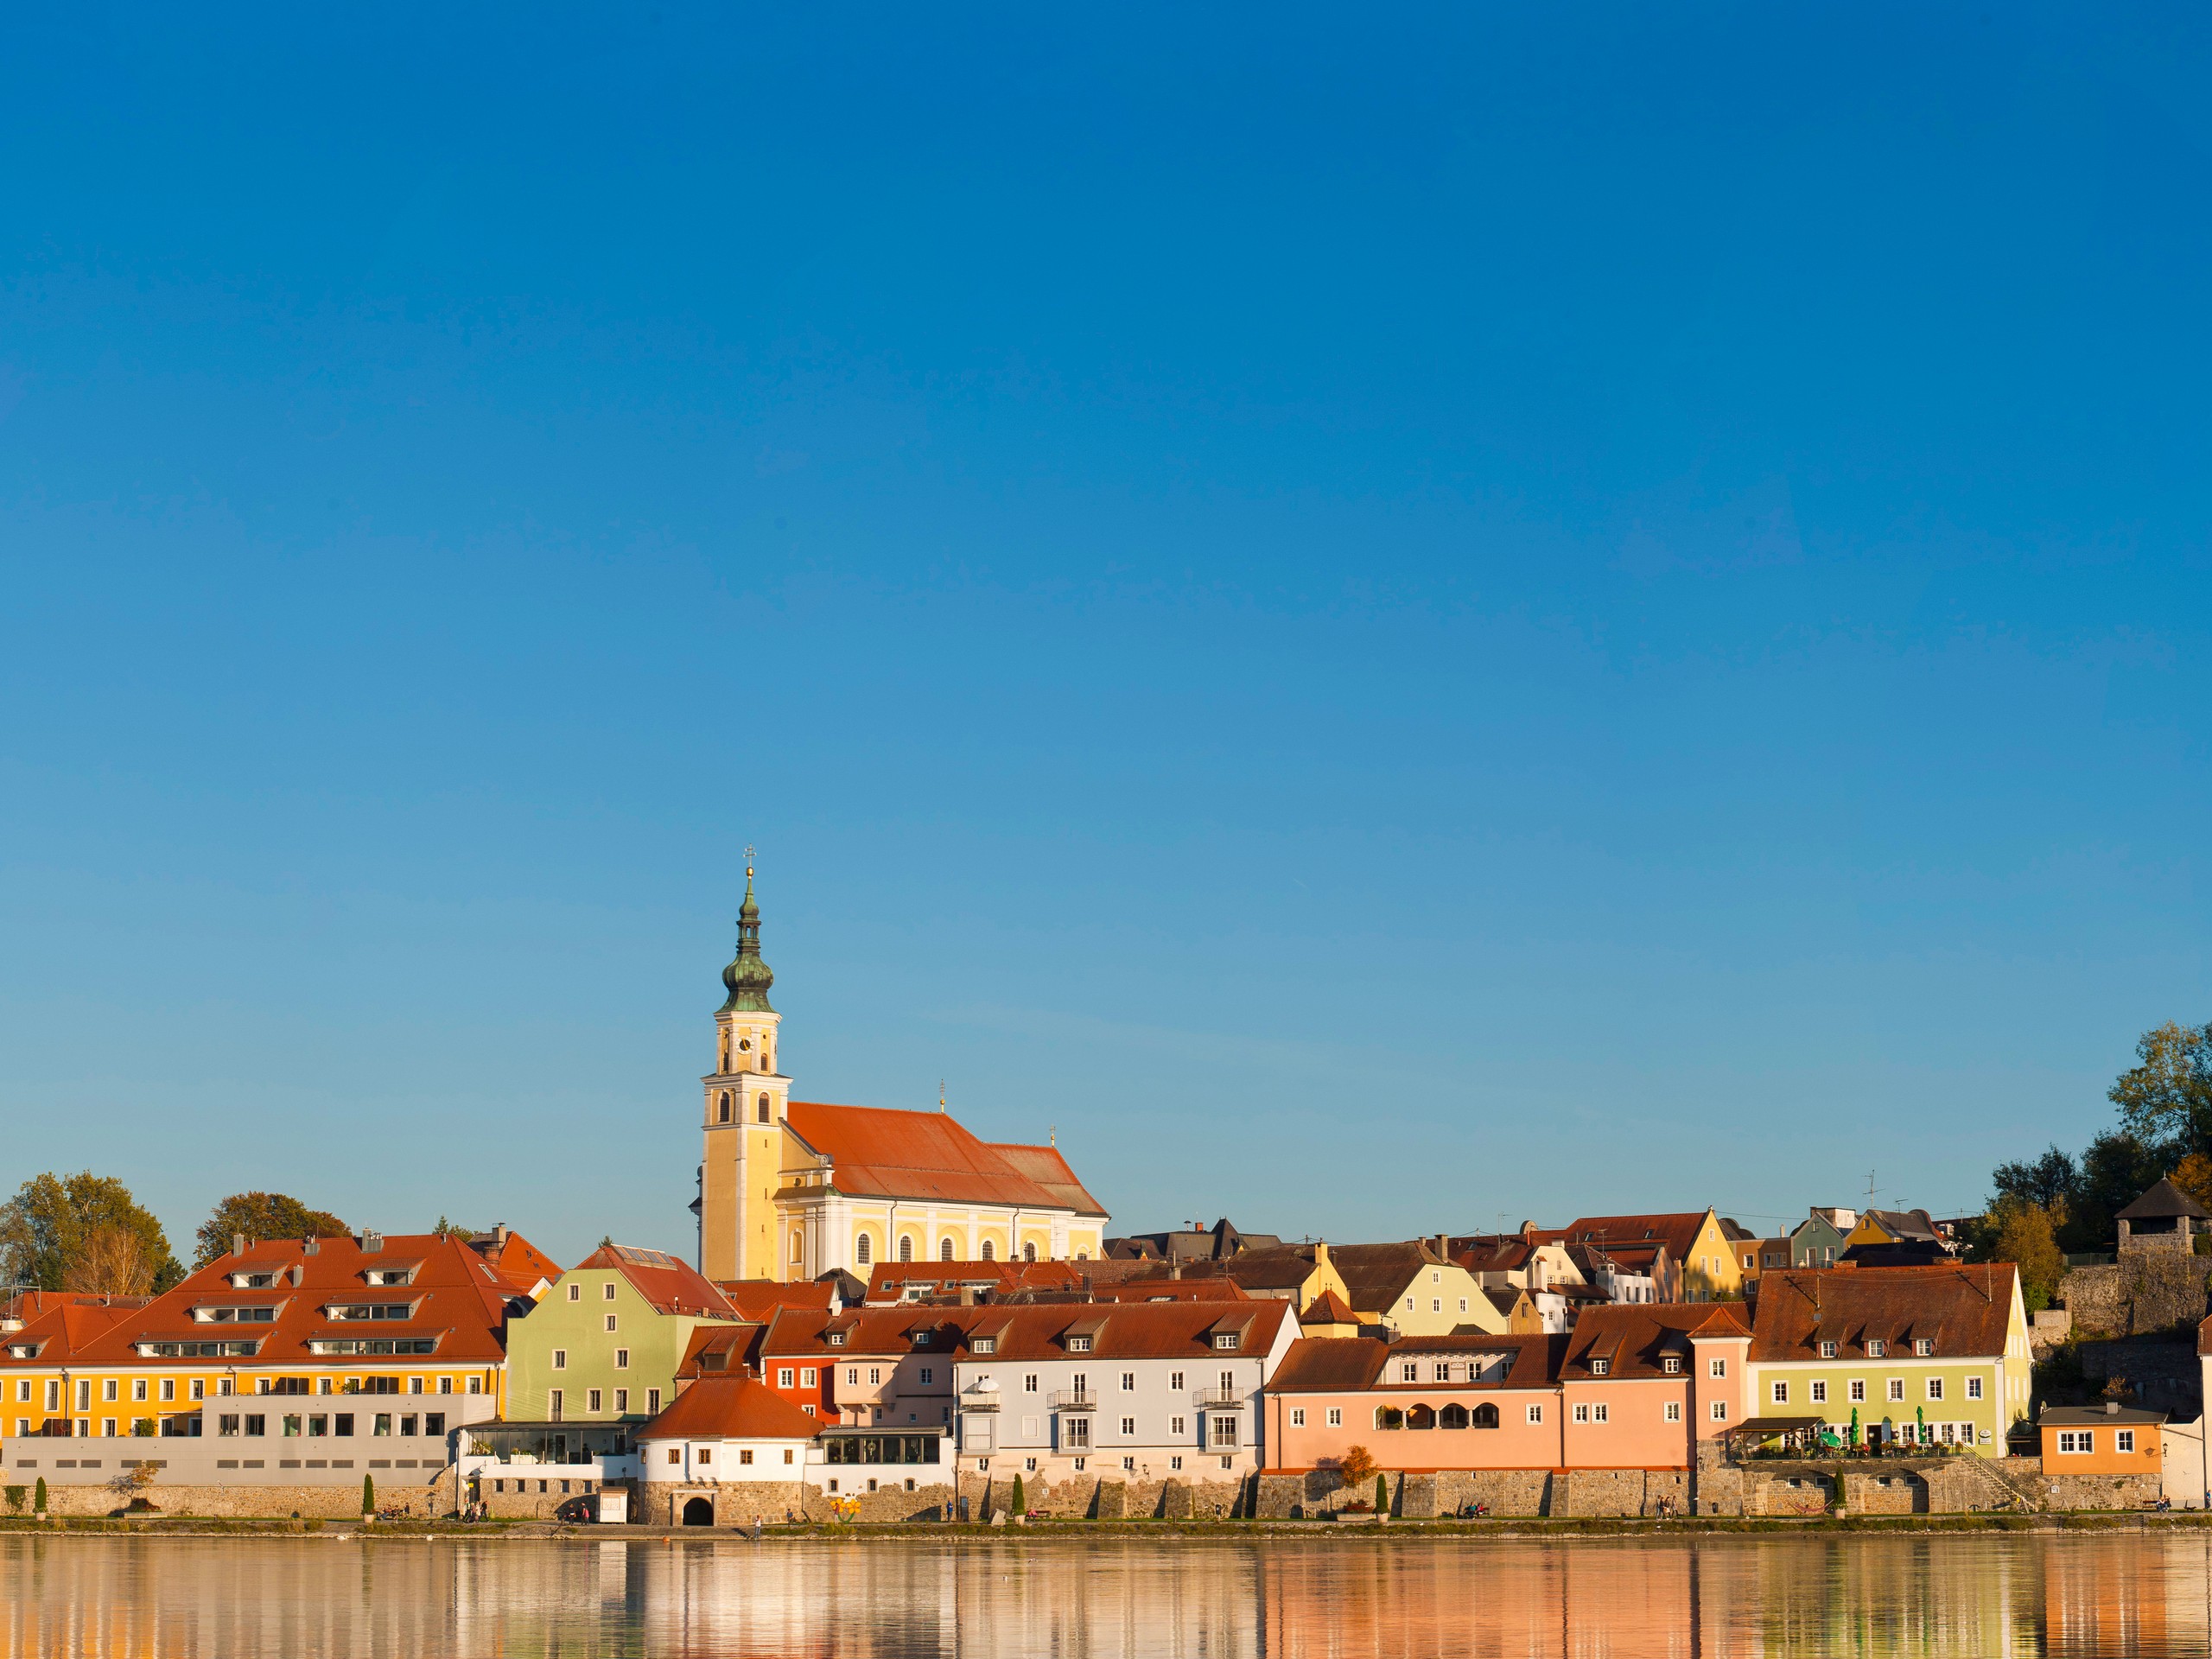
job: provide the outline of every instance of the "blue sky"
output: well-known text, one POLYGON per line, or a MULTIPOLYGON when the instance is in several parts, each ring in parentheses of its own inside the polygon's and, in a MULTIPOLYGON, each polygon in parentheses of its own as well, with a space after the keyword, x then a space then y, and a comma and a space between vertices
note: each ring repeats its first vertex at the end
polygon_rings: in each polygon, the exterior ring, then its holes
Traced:
POLYGON ((698 1095, 748 842, 755 843, 786 1065, 804 1098, 954 1107, 979 1133, 1059 1140, 1126 1225, 1205 1218, 1339 1239, 1713 1203, 1756 1225, 1816 1203, 1974 1204, 1998 1158, 2087 1140, 2140 1029, 2207 1017, 2208 409, 2208 25, 2195 14, 2130 9, 1125 9, 562 10, 26 14, 0 72, 0 1182, 86 1165, 127 1179, 182 1237, 224 1192, 275 1186, 387 1230, 505 1219, 570 1259, 601 1236, 688 1249, 698 1095))

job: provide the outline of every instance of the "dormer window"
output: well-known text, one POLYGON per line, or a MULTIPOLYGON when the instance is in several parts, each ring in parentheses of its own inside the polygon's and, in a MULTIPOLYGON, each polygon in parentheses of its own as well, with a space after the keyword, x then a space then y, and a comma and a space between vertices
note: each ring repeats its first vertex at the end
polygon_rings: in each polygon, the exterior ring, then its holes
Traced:
POLYGON ((827 1338, 828 1344, 833 1346, 845 1346, 846 1333, 842 1331, 829 1332, 827 1338))
POLYGON ((411 1316, 411 1305, 405 1303, 392 1304, 353 1304, 327 1306, 325 1310, 327 1317, 335 1321, 379 1320, 404 1320, 411 1316))
POLYGON ((989 1355, 995 1352, 995 1338, 988 1336, 974 1338, 970 1345, 972 1352, 978 1355, 989 1355))
POLYGON ((261 1289, 272 1288, 276 1286, 277 1274, 271 1272, 244 1272, 232 1274, 229 1277, 232 1287, 241 1289, 261 1289))
POLYGON ((1838 1344, 1835 1340, 1821 1340, 1818 1345, 1819 1356, 1823 1358, 1834 1358, 1838 1352, 1838 1344))
POLYGON ((1601 1376, 1608 1375, 1610 1371, 1610 1360, 1602 1357, 1590 1360, 1590 1369, 1592 1375, 1601 1376))
POLYGON ((1931 1356, 1935 1346, 1931 1338, 1916 1338, 1913 1343, 1913 1351, 1916 1356, 1924 1357, 1931 1356))
POLYGON ((923 1331, 913 1333, 913 1343, 915 1346, 931 1346, 933 1340, 933 1332, 927 1331, 923 1331))
POLYGON ((1226 1351, 1237 1350, 1241 1344, 1241 1334, 1234 1332, 1215 1332, 1213 1344, 1215 1350, 1226 1351))
POLYGON ((1866 1345, 1866 1352, 1870 1357, 1879 1358, 1885 1357, 1886 1350, 1886 1344, 1882 1339, 1870 1339, 1866 1345))
POLYGON ((1071 1335, 1066 1341, 1069 1352, 1085 1353, 1091 1351, 1092 1339, 1090 1335, 1071 1335))
POLYGON ((1662 1357, 1662 1373, 1669 1375, 1679 1375, 1682 1369, 1681 1357, 1670 1354, 1662 1357))
POLYGON ((272 1305, 244 1306, 201 1306, 192 1308, 192 1319, 198 1323, 242 1322, 272 1323, 276 1309, 272 1305))
POLYGON ((42 1344, 21 1344, 9 1345, 8 1351, 10 1357, 19 1360, 35 1359, 40 1351, 42 1344))

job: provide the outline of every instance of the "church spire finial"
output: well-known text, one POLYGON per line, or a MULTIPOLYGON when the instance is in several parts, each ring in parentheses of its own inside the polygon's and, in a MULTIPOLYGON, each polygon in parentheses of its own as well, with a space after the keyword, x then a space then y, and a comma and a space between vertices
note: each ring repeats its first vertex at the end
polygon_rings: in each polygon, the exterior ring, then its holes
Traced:
POLYGON ((738 920, 739 938, 735 957, 721 975, 729 995, 721 1011, 773 1012, 766 995, 773 981, 773 973, 761 957, 760 945, 760 912, 753 892, 753 848, 747 846, 747 886, 738 920))

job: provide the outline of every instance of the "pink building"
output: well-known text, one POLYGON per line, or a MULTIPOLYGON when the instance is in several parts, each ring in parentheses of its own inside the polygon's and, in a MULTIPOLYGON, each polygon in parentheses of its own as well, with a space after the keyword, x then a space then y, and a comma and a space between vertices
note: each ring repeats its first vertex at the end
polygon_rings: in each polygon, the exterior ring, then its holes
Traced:
POLYGON ((1694 1465, 1696 1441, 1715 1438, 1747 1417, 1749 1330, 1730 1305, 1622 1305, 1591 1307, 1572 1335, 1302 1339, 1291 1347, 1268 1383, 1268 1468, 1290 1471, 1332 1465, 1358 1445, 1382 1467, 1403 1471, 1595 1468, 1685 1469, 1694 1465))

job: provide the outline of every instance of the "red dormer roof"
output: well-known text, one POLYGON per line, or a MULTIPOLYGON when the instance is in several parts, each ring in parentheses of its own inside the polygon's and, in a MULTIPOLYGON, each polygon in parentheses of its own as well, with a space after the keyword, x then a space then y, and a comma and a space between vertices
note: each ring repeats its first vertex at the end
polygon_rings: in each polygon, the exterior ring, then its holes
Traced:
POLYGON ((784 1282, 750 1280, 718 1281, 716 1287, 741 1316, 750 1320, 766 1322, 780 1310, 828 1313, 831 1306, 833 1286, 826 1281, 784 1282))
MULTIPOLYGON (((140 1363, 139 1342, 253 1343, 251 1356, 162 1356, 165 1363, 190 1367, 406 1363, 496 1363, 504 1357, 504 1329, 508 1301, 523 1294, 477 1249, 456 1236, 429 1235, 385 1236, 378 1249, 364 1249, 361 1237, 260 1241, 194 1271, 173 1289, 118 1320, 84 1346, 79 1362, 87 1365, 140 1363), (434 1340, 430 1354, 403 1357, 318 1354, 308 1344, 328 1338, 434 1340), (266 1303, 272 1294, 284 1300, 270 1323, 198 1322, 190 1316, 194 1306, 266 1303), (405 1319, 333 1321, 326 1313, 329 1306, 405 1305, 405 1319), (370 1285, 368 1274, 411 1267, 411 1281, 404 1285, 370 1285), (276 1284, 258 1289, 230 1285, 233 1274, 275 1274, 276 1284)), ((517 1261, 547 1260, 528 1246, 517 1261)))

